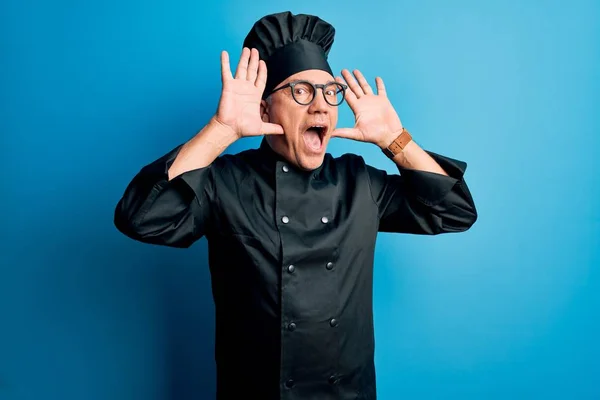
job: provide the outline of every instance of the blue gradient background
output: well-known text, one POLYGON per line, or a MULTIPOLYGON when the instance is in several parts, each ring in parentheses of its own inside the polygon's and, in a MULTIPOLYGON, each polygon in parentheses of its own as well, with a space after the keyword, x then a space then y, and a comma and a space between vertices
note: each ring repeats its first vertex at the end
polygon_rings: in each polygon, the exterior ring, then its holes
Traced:
MULTIPOLYGON (((333 69, 360 68, 371 81, 381 74, 402 121, 422 147, 468 162, 467 178, 481 217, 467 233, 433 237, 381 234, 377 244, 375 281, 376 361, 379 399, 600 399, 600 179, 599 175, 600 3, 592 0, 556 1, 322 1, 228 1, 207 6, 198 1, 7 1, 0 6, 0 124, 3 161, 0 285, 0 400, 209 399, 214 396, 213 340, 214 318, 204 239, 186 251, 139 244, 119 234, 112 224, 113 209, 129 180, 144 165, 192 136, 215 111, 220 88, 219 51, 226 48, 237 61, 243 38, 253 22, 264 14, 285 10, 316 13, 337 26, 337 38, 330 57, 333 69)), ((336 138, 329 149, 335 156, 347 152, 361 153, 370 164, 394 172, 394 166, 373 146, 336 138)), ((228 149, 230 153, 257 146, 259 139, 243 139, 228 149)), ((341 110, 341 125, 351 126, 352 115, 346 106, 341 110)))

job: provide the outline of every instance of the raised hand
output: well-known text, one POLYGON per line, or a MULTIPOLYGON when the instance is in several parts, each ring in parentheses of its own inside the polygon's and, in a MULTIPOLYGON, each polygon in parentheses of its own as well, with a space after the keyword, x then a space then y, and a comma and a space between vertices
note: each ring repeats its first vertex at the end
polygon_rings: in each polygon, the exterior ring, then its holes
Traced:
MULTIPOLYGON (((355 126, 351 128, 339 128, 332 132, 332 137, 342 137, 375 144, 382 148, 388 145, 395 139, 402 129, 402 123, 387 96, 383 81, 380 77, 376 78, 377 95, 375 94, 365 78, 360 71, 354 70, 355 78, 348 70, 344 69, 342 74, 349 88, 346 92, 345 99, 355 115, 355 126)), ((336 77, 337 82, 344 83, 341 77, 336 77)))
POLYGON ((283 129, 280 125, 262 122, 260 111, 261 98, 265 88, 267 75, 267 70, 265 62, 259 59, 259 52, 255 49, 243 48, 234 78, 231 72, 228 53, 224 50, 221 54, 221 66, 222 92, 215 118, 217 122, 231 129, 238 137, 255 136, 265 134, 283 134, 283 129))

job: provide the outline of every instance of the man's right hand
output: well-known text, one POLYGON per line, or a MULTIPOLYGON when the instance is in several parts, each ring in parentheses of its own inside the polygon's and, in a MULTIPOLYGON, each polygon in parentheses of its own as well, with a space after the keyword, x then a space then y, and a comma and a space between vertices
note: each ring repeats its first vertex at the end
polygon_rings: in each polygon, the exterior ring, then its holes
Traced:
POLYGON ((205 126, 193 138, 183 145, 168 171, 168 179, 173 179, 183 173, 210 165, 227 147, 240 138, 248 136, 257 136, 267 134, 284 134, 283 129, 280 125, 262 122, 260 111, 261 101, 266 83, 267 72, 265 62, 259 59, 258 51, 244 48, 237 69, 235 79, 232 75, 229 63, 229 57, 226 51, 221 52, 222 91, 217 112, 205 126))
POLYGON ((233 131, 238 138, 249 136, 256 136, 266 134, 283 134, 283 128, 279 125, 262 121, 260 111, 261 99, 265 88, 267 76, 267 68, 265 62, 259 59, 259 52, 255 49, 251 50, 245 47, 242 52, 234 78, 230 69, 229 56, 225 50, 221 54, 222 93, 214 120, 233 131))

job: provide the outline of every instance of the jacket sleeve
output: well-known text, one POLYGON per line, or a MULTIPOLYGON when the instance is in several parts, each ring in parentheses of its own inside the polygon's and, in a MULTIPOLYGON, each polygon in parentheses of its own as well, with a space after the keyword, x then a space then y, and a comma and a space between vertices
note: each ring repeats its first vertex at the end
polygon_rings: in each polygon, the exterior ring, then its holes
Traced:
POLYGON ((214 171, 212 166, 202 168, 186 172, 169 181, 168 170, 182 147, 182 144, 162 157, 141 169, 128 185, 116 206, 114 214, 114 224, 119 231, 131 238, 141 242, 181 248, 188 247, 204 235, 209 227, 210 203, 214 186, 214 171))
POLYGON ((465 231, 473 225, 477 218, 477 211, 471 194, 463 176, 467 166, 465 162, 442 156, 432 152, 426 151, 450 176, 419 170, 400 168, 400 175, 390 174, 367 165, 373 199, 379 210, 379 232, 392 232, 435 235, 440 233, 459 232, 465 231))

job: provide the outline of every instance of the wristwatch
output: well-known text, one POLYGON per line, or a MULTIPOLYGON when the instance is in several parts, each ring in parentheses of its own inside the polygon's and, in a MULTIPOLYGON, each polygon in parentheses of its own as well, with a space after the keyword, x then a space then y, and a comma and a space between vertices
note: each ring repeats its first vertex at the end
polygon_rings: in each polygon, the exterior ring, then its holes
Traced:
POLYGON ((391 159, 396 155, 401 152, 412 139, 411 134, 403 127, 401 132, 395 140, 389 145, 386 148, 382 149, 383 153, 391 159))

